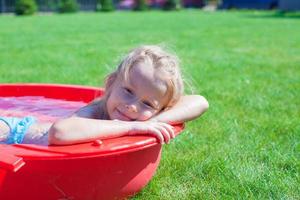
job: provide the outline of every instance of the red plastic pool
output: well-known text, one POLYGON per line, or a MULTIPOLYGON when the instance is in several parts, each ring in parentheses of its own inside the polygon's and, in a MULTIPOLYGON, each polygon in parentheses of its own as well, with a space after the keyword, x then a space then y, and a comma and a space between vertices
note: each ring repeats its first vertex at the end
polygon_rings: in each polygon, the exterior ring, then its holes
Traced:
MULTIPOLYGON (((127 136, 119 138, 103 140, 102 145, 96 142, 65 146, 45 146, 29 144, 9 145, 0 145, 0 200, 7 200, 28 199, 33 200, 65 200, 69 199, 80 200, 121 199, 133 195, 142 189, 150 180, 154 174, 158 166, 161 154, 162 146, 156 142, 155 138, 147 136, 127 136)), ((0 97, 27 96, 42 96, 50 98, 61 99, 69 101, 79 101, 88 102, 103 94, 103 90, 98 88, 69 85, 31 84, 0 84, 0 97)), ((183 125, 175 126, 177 134, 183 129, 183 125)))

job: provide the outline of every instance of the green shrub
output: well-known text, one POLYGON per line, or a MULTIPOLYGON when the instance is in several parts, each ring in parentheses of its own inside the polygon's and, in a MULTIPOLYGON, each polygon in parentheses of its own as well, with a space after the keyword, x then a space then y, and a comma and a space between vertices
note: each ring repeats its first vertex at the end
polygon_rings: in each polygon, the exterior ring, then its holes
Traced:
POLYGON ((135 6, 134 10, 139 11, 149 10, 148 9, 148 5, 146 4, 146 0, 135 0, 136 5, 135 6))
POLYGON ((37 9, 37 6, 35 0, 18 0, 16 1, 15 14, 18 15, 30 15, 35 13, 37 9))
POLYGON ((97 11, 106 11, 106 12, 115 10, 115 8, 112 0, 98 0, 97 7, 97 11))
POLYGON ((76 0, 59 0, 58 5, 58 12, 62 13, 66 13, 77 12, 78 10, 78 5, 76 0))
POLYGON ((179 8, 179 4, 177 0, 166 0, 163 6, 163 10, 178 10, 179 8))

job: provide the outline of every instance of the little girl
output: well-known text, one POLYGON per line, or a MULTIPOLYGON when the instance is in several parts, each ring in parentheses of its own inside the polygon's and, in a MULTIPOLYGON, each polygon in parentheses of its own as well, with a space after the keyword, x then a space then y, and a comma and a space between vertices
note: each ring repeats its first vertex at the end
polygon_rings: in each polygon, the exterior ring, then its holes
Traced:
POLYGON ((170 124, 182 123, 197 118, 208 109, 208 103, 204 97, 197 95, 183 95, 183 83, 180 71, 177 57, 168 53, 158 46, 141 46, 130 52, 120 64, 117 70, 107 76, 105 87, 105 93, 103 97, 96 99, 86 106, 81 108, 71 116, 57 121, 53 124, 47 124, 35 123, 35 119, 31 117, 27 117, 22 119, 16 118, 0 117, 0 141, 8 143, 42 143, 46 140, 49 144, 62 145, 81 143, 100 139, 116 137, 127 135, 148 134, 156 137, 160 143, 168 143, 174 136, 174 132, 170 124))

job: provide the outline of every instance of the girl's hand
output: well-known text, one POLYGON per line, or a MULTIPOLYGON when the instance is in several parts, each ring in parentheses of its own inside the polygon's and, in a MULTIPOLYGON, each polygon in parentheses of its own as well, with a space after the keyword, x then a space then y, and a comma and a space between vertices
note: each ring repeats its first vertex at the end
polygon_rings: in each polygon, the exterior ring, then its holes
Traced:
POLYGON ((130 122, 131 124, 131 129, 128 134, 131 135, 144 134, 148 134, 156 137, 161 144, 165 143, 169 143, 171 139, 173 139, 175 136, 174 130, 173 130, 172 126, 166 123, 160 122, 142 121, 138 121, 140 122, 130 122))
POLYGON ((9 134, 10 130, 9 126, 4 122, 1 120, 0 121, 0 142, 4 142, 7 138, 9 134))
POLYGON ((7 138, 8 136, 8 132, 4 132, 0 131, 0 142, 4 142, 7 138))
POLYGON ((45 144, 45 140, 48 140, 48 137, 46 137, 50 128, 52 124, 53 123, 33 123, 29 128, 26 134, 24 139, 24 143, 30 143, 45 144))

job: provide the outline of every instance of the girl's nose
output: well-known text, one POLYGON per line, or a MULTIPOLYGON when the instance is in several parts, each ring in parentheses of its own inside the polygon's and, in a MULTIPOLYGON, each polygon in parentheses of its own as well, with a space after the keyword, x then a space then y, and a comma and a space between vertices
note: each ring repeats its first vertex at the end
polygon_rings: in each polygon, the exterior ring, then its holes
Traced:
POLYGON ((136 114, 137 110, 137 106, 133 104, 129 105, 126 105, 126 109, 131 112, 135 112, 136 114))

